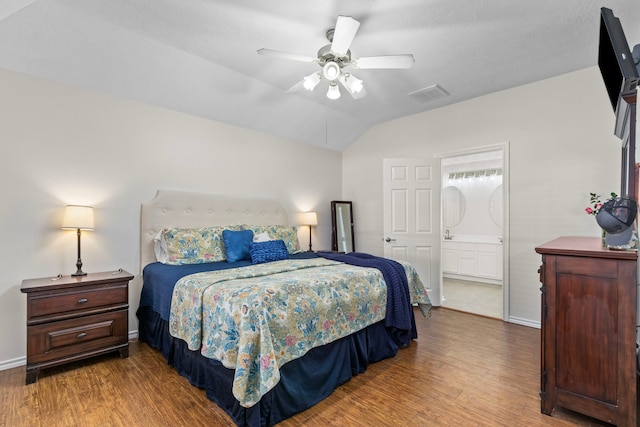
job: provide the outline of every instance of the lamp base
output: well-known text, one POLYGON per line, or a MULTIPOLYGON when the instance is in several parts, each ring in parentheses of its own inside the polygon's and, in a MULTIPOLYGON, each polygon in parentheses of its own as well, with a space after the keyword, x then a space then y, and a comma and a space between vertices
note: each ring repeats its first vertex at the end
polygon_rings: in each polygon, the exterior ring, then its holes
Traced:
POLYGON ((77 260, 76 265, 75 263, 77 269, 75 273, 71 274, 72 277, 80 276, 84 276, 88 274, 84 272, 83 273, 82 268, 83 264, 81 258, 81 230, 79 227, 77 230, 77 260))

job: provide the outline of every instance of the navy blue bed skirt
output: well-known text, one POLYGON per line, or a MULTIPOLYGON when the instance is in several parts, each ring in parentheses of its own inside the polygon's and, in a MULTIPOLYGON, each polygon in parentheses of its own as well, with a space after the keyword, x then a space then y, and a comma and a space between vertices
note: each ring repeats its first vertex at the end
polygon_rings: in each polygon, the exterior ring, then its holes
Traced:
POLYGON ((149 307, 140 307, 137 313, 139 321, 139 338, 155 349, 159 350, 172 366, 193 385, 205 390, 208 398, 216 403, 240 426, 260 427, 273 425, 311 407, 330 395, 337 387, 346 382, 353 376, 365 371, 369 364, 396 355, 399 347, 389 330, 384 325, 384 320, 353 334, 326 345, 311 350, 303 357, 289 362, 280 369, 281 378, 278 384, 271 390, 255 405, 249 408, 242 407, 232 394, 233 370, 224 367, 220 362, 203 357, 198 351, 192 351, 188 349, 185 342, 169 335, 167 321, 149 307))

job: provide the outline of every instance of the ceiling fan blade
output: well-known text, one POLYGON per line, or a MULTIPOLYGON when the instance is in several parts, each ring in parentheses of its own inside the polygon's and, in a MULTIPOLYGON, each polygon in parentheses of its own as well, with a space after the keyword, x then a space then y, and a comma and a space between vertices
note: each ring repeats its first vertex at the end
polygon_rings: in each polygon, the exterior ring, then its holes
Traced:
POLYGON ((334 31, 331 49, 334 53, 341 55, 345 55, 347 52, 360 25, 360 23, 351 17, 347 16, 338 16, 338 17, 334 31))
POLYGON ((414 62, 414 58, 412 54, 405 54, 401 55, 378 56, 372 57, 362 57, 351 62, 353 66, 360 69, 403 69, 410 68, 414 62))
POLYGON ((257 51, 258 54, 268 56, 298 61, 312 63, 317 61, 317 58, 290 53, 286 52, 263 48, 262 48, 257 51))

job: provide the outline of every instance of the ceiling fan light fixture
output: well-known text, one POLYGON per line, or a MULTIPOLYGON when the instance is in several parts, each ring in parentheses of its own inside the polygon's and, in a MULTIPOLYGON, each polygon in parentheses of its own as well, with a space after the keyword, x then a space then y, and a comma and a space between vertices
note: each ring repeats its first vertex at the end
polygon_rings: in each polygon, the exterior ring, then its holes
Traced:
POLYGON ((352 59, 351 45, 360 25, 359 21, 349 16, 339 15, 335 27, 326 31, 326 36, 330 44, 323 46, 318 50, 315 58, 286 52, 263 48, 258 50, 258 54, 315 64, 322 68, 316 72, 304 77, 302 81, 297 83, 286 92, 290 93, 299 90, 303 87, 308 91, 313 91, 318 85, 322 79, 326 79, 329 86, 327 93, 328 99, 338 99, 341 95, 339 88, 340 84, 355 99, 360 99, 366 95, 368 91, 364 88, 363 81, 350 74, 351 67, 363 69, 406 69, 411 67, 415 61, 413 54, 401 54, 380 56, 362 57, 352 59))
POLYGON ((363 88, 363 82, 362 80, 357 78, 351 74, 349 73, 345 73, 344 85, 346 86, 349 91, 353 94, 361 92, 363 88))
POLYGON ((306 90, 311 91, 315 90, 314 89, 319 83, 321 79, 321 75, 319 72, 315 72, 305 77, 304 76, 303 86, 306 90))
POLYGON ((334 100, 338 99, 341 95, 336 81, 332 81, 329 86, 327 93, 327 98, 334 100))
POLYGON ((335 62, 333 61, 328 61, 323 67, 323 74, 326 79, 330 81, 335 81, 340 76, 341 70, 340 66, 335 62))

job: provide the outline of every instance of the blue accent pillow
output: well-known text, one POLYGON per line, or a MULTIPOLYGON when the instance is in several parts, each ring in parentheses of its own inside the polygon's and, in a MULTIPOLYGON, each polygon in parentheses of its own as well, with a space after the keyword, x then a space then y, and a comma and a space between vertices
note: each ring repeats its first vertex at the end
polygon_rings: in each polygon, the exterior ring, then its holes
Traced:
POLYGON ((253 264, 263 263, 273 261, 288 259, 288 250, 283 240, 269 240, 271 241, 257 242, 252 242, 250 246, 250 255, 253 264))
POLYGON ((234 262, 251 259, 249 250, 253 239, 253 230, 248 230, 234 231, 225 229, 222 233, 223 240, 225 247, 226 256, 227 262, 234 262))

